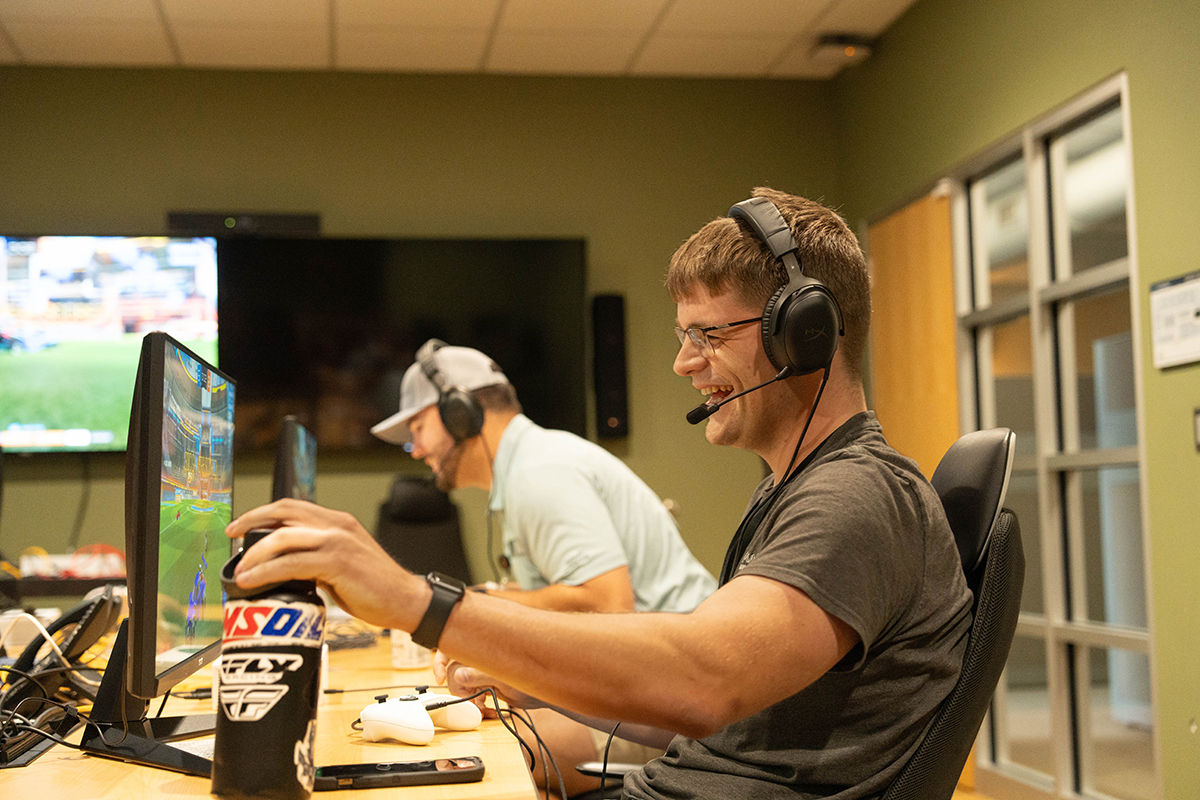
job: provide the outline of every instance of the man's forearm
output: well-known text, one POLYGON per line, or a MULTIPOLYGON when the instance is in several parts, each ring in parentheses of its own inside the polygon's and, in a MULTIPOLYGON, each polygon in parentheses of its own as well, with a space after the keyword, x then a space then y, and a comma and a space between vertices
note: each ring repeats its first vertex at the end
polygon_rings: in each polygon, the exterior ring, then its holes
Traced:
POLYGON ((585 586, 570 586, 562 584, 556 584, 533 590, 527 590, 508 588, 493 590, 488 590, 488 594, 510 600, 527 606, 549 610, 584 612, 604 612, 608 613, 632 611, 632 606, 627 607, 618 601, 610 601, 605 597, 589 591, 585 586))

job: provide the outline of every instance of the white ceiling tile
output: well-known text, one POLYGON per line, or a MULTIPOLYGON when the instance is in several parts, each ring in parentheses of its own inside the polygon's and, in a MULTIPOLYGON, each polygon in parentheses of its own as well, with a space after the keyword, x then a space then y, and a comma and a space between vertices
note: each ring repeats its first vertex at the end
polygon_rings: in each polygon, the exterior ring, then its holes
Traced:
POLYGON ((0 63, 12 64, 13 63, 19 63, 20 59, 17 51, 13 48, 4 32, 0 30, 0 63))
POLYGON ((266 24, 276 29, 316 25, 327 26, 329 19, 329 0, 202 0, 161 0, 167 17, 173 27, 201 23, 229 28, 246 23, 251 23, 256 27, 266 24))
POLYGON ((722 36, 760 35, 789 37, 810 28, 829 0, 729 0, 678 0, 665 15, 658 30, 662 33, 722 36))
POLYGON ((500 29, 583 31, 594 33, 607 32, 644 32, 653 24, 670 0, 508 0, 501 21, 500 29))
POLYGON ((336 40, 336 60, 338 69, 410 72, 473 72, 478 70, 487 39, 487 32, 480 30, 437 28, 403 28, 392 26, 368 27, 351 26, 338 29, 336 40))
POLYGON ((485 69, 489 72, 541 74, 592 74, 611 75, 622 74, 641 40, 639 35, 573 33, 569 35, 551 32, 529 31, 503 31, 498 33, 493 43, 485 69))
POLYGON ((501 0, 337 0, 335 8, 335 23, 339 26, 365 26, 374 25, 436 27, 491 30, 501 0))
POLYGON ((639 56, 632 70, 636 74, 712 76, 760 76, 788 43, 787 38, 765 37, 721 38, 670 36, 659 35, 652 38, 639 56))
POLYGON ((818 25, 823 32, 834 32, 859 33, 874 37, 880 34, 914 4, 916 0, 835 0, 818 25))
POLYGON ((153 0, 0 0, 0 18, 6 21, 59 20, 69 22, 77 22, 89 20, 133 20, 158 21, 159 15, 153 0))
POLYGON ((183 66, 252 69, 322 69, 329 67, 329 46, 327 33, 320 28, 236 27, 205 25, 183 25, 175 27, 174 34, 179 48, 183 66))
POLYGON ((173 64, 173 57, 167 38, 159 25, 144 23, 112 23, 97 21, 83 23, 6 22, 5 27, 28 64, 143 66, 173 64))
POLYGON ((188 67, 296 69, 330 69, 330 38, 334 40, 332 68, 406 72, 476 72, 488 52, 487 70, 543 74, 621 74, 636 53, 638 74, 826 77, 831 67, 813 62, 810 42, 818 33, 847 33, 876 38, 917 0, 0 0, 0 24, 10 37, 0 36, 0 63, 118 65, 175 63, 172 36, 188 67))

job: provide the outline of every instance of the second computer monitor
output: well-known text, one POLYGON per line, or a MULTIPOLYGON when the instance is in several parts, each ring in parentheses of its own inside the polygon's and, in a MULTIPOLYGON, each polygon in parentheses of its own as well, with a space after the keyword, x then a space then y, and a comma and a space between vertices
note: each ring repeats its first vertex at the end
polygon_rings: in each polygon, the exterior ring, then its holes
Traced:
POLYGON ((316 456, 317 444, 315 435, 293 416, 289 415, 283 419, 276 455, 272 493, 272 500, 295 498, 315 502, 316 466, 316 456))

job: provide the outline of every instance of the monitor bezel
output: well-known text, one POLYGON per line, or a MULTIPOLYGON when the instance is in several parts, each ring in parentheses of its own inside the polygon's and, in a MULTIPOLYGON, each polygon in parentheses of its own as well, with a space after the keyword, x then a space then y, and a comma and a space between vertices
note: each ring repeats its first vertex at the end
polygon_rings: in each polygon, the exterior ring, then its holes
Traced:
POLYGON ((159 697, 197 670, 216 659, 222 649, 220 639, 158 673, 156 664, 157 631, 152 623, 158 619, 158 596, 162 435, 163 431, 162 387, 165 376, 166 350, 168 343, 224 379, 231 388, 237 385, 233 379, 168 334, 157 330, 144 336, 135 385, 126 458, 126 544, 129 603, 129 630, 126 667, 126 686, 132 696, 148 700, 159 697))

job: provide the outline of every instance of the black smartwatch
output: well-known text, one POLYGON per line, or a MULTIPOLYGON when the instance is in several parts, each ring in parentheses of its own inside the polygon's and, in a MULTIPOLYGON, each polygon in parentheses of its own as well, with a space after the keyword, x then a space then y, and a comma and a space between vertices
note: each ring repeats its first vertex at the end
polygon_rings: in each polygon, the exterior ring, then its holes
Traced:
POLYGON ((463 597, 466 591, 466 586, 462 581, 436 572, 430 572, 425 577, 432 590, 432 597, 429 605, 417 628, 412 633, 412 640, 417 644, 430 649, 436 648, 444 627, 453 608, 463 597))

